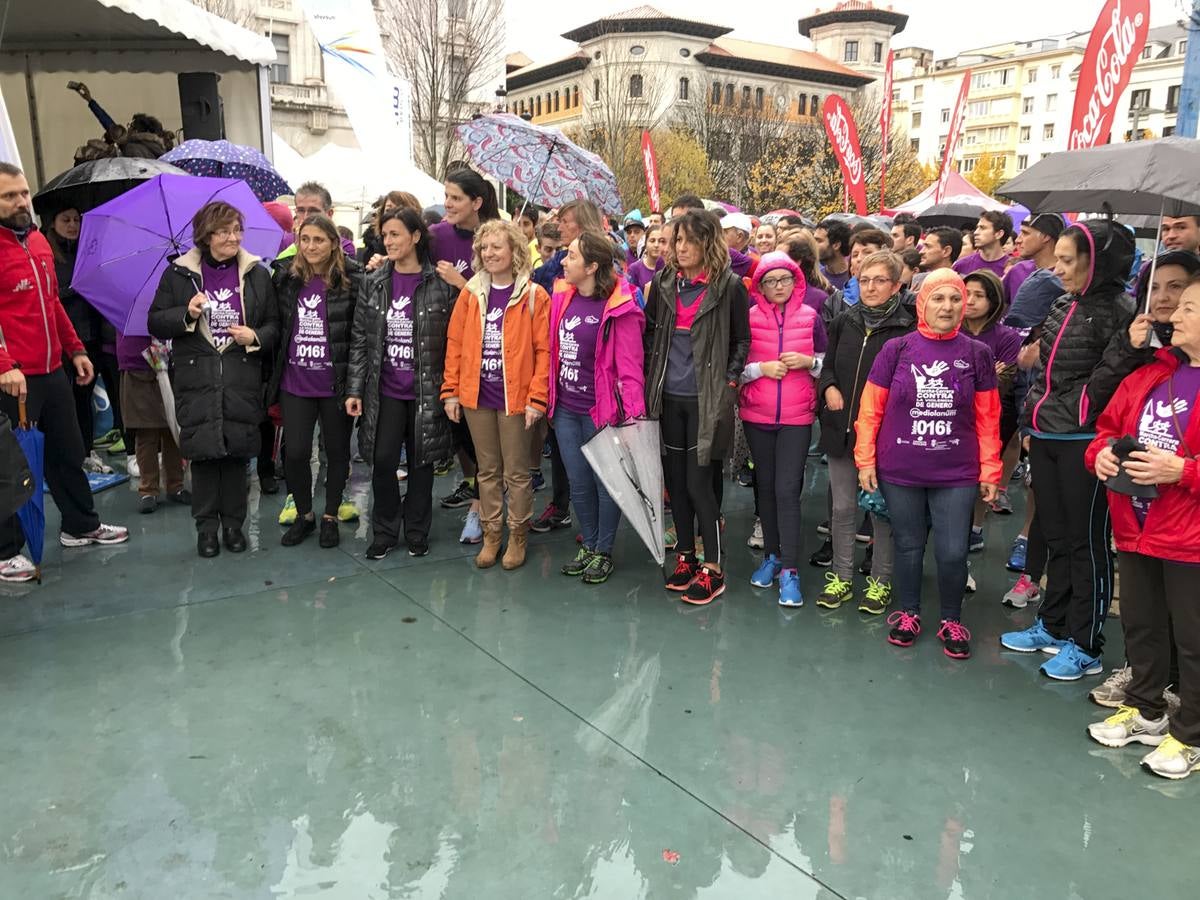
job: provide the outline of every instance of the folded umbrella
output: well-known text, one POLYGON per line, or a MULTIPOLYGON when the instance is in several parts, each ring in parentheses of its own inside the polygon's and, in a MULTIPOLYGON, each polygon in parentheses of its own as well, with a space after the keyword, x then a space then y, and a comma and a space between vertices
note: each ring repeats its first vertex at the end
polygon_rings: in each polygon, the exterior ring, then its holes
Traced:
POLYGON ((0 523, 7 521, 28 501, 35 491, 35 483, 22 447, 7 416, 0 414, 0 523))
POLYGON ((601 211, 614 216, 622 216, 624 211, 614 174, 600 157, 576 145, 559 130, 533 124, 513 114, 497 113, 476 117, 456 127, 456 131, 472 163, 482 172, 501 181, 528 201, 554 209, 573 199, 590 199, 601 211))
POLYGON ((26 502, 17 510, 16 514, 25 538, 30 558, 36 566, 36 579, 41 582, 41 562, 43 557, 45 524, 44 495, 41 488, 44 469, 44 434, 30 424, 28 418, 25 400, 19 400, 19 422, 14 434, 25 456, 34 490, 26 502))
POLYGON ((34 209, 43 221, 63 210, 70 209, 86 212, 119 196, 142 182, 161 174, 186 175, 184 170, 161 160, 129 157, 109 157, 84 162, 58 175, 45 185, 33 198, 34 209))
POLYGON ((663 539, 663 480, 660 427, 656 421, 636 419, 617 425, 605 426, 580 449, 613 500, 633 527, 660 566, 665 562, 665 549, 663 539))
POLYGON ((72 286, 123 334, 147 336, 147 314, 162 275, 170 260, 192 247, 192 218, 205 204, 219 199, 237 208, 244 217, 243 248, 268 261, 278 254, 282 232, 244 181, 177 175, 160 175, 84 215, 72 286))
POLYGON ((184 142, 160 157, 160 161, 170 163, 194 175, 216 178, 230 178, 243 180, 249 185, 258 199, 264 202, 276 200, 279 196, 292 194, 292 189, 263 153, 252 147, 235 144, 225 140, 211 141, 192 139, 184 142))

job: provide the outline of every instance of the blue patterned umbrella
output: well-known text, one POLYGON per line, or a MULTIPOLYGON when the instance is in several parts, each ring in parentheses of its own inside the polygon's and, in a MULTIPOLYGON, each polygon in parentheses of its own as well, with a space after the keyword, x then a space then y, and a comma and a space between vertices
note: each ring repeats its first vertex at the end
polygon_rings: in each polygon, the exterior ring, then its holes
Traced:
POLYGON ((292 193, 292 189, 263 154, 255 148, 234 144, 226 140, 208 141, 194 139, 186 141, 162 156, 160 160, 174 165, 193 175, 217 178, 239 179, 245 181, 257 197, 263 202, 274 201, 280 196, 292 193))

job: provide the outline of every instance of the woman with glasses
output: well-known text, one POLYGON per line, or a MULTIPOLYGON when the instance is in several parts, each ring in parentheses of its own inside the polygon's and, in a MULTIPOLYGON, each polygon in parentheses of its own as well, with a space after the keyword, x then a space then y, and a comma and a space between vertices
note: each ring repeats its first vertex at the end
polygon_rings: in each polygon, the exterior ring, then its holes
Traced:
POLYGON ((235 207, 217 200, 201 208, 192 219, 194 248, 176 259, 163 273, 147 320, 151 336, 173 341, 174 387, 181 453, 191 461, 193 514, 198 532, 198 552, 201 557, 215 557, 220 553, 219 527, 226 550, 243 553, 248 545, 242 529, 247 507, 246 462, 260 451, 259 425, 264 416, 263 358, 273 350, 278 338, 278 317, 275 292, 269 272, 258 258, 242 248, 243 216, 235 207))

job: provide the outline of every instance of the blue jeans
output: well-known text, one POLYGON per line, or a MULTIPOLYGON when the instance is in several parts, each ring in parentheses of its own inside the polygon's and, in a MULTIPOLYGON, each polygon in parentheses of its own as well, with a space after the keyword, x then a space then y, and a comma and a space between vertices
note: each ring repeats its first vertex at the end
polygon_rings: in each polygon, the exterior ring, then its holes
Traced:
POLYGON ((974 505, 978 495, 978 486, 950 487, 916 487, 891 484, 880 480, 880 488, 887 503, 894 544, 894 567, 893 582, 902 610, 920 614, 923 564, 928 534, 932 529, 942 619, 959 620, 968 571, 967 566, 969 535, 974 505))
POLYGON ((563 462, 567 471, 570 488, 571 507, 582 534, 584 547, 600 553, 611 554, 621 513, 619 508, 596 477, 581 448, 598 431, 589 414, 577 414, 560 406, 555 412, 553 424, 563 462))

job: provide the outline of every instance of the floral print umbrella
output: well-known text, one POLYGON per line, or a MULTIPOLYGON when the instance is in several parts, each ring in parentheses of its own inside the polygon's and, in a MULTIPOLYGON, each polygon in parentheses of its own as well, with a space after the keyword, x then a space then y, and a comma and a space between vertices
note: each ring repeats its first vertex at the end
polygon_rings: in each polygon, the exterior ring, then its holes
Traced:
POLYGON ((471 119, 456 128, 472 163, 482 172, 499 180, 531 202, 550 208, 556 208, 573 199, 590 199, 602 212, 615 216, 623 215, 624 210, 613 173, 600 157, 577 146, 558 130, 533 124, 513 114, 497 113, 471 119))
POLYGON ((239 179, 246 182, 259 200, 263 202, 275 201, 279 196, 292 194, 292 189, 275 169, 270 161, 258 149, 232 143, 226 140, 212 141, 193 139, 184 142, 161 157, 162 162, 170 163, 193 175, 216 178, 239 179))

